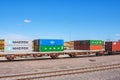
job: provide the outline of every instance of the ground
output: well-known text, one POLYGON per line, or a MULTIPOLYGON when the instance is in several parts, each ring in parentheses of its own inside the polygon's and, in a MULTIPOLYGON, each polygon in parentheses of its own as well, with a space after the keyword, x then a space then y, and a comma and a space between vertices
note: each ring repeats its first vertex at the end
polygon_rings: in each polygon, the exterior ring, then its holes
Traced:
MULTIPOLYGON (((96 56, 90 57, 85 57, 69 58, 52 59, 47 58, 47 59, 42 58, 44 59, 27 60, 22 60, 10 62, 5 62, 1 61, 0 64, 0 75, 3 76, 1 75, 17 74, 27 73, 40 72, 52 71, 68 69, 78 68, 92 66, 100 65, 113 64, 119 64, 120 62, 120 55, 112 55, 110 56, 104 56, 94 57, 96 56)), ((88 73, 80 74, 65 76, 50 78, 42 79, 45 80, 93 80, 91 79, 98 80, 120 80, 120 69, 113 69, 115 70, 104 71, 88 73)))

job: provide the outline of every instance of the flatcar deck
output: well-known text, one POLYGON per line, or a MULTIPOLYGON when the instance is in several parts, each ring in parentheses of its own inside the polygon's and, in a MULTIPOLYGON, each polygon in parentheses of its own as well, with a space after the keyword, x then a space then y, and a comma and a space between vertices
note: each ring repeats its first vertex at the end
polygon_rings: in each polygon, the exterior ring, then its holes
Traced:
POLYGON ((78 52, 94 52, 105 51, 103 50, 65 50, 63 51, 51 52, 33 52, 35 51, 31 52, 0 52, 0 55, 13 54, 35 54, 39 53, 43 54, 54 53, 65 53, 78 52))

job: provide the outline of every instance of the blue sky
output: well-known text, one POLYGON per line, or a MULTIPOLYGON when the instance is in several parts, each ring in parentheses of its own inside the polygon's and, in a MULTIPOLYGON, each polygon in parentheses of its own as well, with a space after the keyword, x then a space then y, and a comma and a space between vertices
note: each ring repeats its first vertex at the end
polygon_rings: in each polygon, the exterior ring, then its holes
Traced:
POLYGON ((31 39, 44 38, 53 38, 64 39, 65 41, 76 40, 92 39, 111 40, 115 40, 120 39, 120 0, 0 0, 0 38, 27 38, 31 39))

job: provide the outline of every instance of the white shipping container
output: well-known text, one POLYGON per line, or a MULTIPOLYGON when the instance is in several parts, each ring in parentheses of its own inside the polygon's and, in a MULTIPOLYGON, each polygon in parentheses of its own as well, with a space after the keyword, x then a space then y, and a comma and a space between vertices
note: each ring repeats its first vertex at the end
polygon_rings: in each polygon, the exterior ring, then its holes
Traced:
POLYGON ((32 52, 32 46, 5 46, 4 51, 7 52, 32 52))
POLYGON ((5 46, 9 46, 10 45, 15 46, 19 46, 22 45, 20 46, 28 45, 32 45, 32 40, 5 40, 5 46))

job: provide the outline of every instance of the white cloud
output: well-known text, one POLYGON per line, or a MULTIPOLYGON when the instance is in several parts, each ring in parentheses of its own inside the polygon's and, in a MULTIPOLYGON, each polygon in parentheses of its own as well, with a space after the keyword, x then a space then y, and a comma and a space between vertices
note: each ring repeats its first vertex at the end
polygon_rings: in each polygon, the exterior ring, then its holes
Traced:
POLYGON ((120 36, 120 34, 115 34, 115 36, 120 36))
POLYGON ((23 35, 11 33, 6 33, 8 34, 0 35, 0 39, 25 39, 32 40, 28 37, 23 35))
POLYGON ((27 19, 26 19, 25 18, 24 23, 30 23, 32 21, 27 19))

